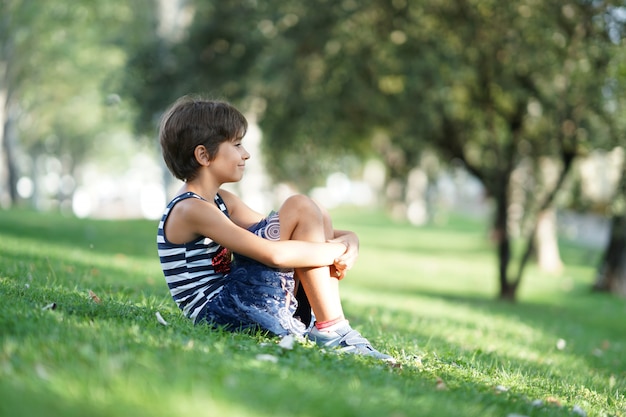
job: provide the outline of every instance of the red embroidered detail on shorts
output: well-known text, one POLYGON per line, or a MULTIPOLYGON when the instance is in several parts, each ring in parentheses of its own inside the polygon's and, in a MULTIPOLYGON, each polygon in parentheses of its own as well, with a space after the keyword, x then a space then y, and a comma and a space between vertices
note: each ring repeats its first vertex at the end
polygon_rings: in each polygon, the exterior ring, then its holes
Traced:
POLYGON ((231 269, 231 253, 227 248, 223 248, 212 258, 212 263, 214 270, 218 273, 229 273, 231 269))

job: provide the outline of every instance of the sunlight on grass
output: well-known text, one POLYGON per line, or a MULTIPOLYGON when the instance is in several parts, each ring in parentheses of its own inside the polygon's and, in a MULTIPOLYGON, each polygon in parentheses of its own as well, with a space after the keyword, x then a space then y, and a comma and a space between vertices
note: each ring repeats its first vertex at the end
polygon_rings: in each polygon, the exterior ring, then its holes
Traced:
POLYGON ((308 344, 296 344, 293 350, 280 349, 275 340, 262 335, 231 334, 193 325, 185 319, 170 298, 155 255, 153 222, 109 223, 13 213, 0 221, 0 415, 23 416, 175 416, 188 414, 238 416, 312 416, 343 415, 408 417, 414 415, 502 417, 515 414, 531 417, 572 416, 577 406, 589 416, 626 416, 626 338, 622 317, 626 316, 625 300, 588 293, 594 270, 593 256, 568 247, 567 254, 577 261, 569 264, 561 275, 546 275, 531 264, 523 280, 518 303, 497 302, 496 261, 483 223, 450 216, 448 224, 415 227, 396 223, 372 211, 356 216, 352 211, 337 216, 336 227, 357 230, 361 239, 361 255, 356 266, 341 284, 346 316, 374 345, 400 359, 395 369, 368 359, 324 352, 308 344), (167 320, 167 327, 156 320, 156 311, 167 320), (88 291, 98 294, 97 303, 88 291))

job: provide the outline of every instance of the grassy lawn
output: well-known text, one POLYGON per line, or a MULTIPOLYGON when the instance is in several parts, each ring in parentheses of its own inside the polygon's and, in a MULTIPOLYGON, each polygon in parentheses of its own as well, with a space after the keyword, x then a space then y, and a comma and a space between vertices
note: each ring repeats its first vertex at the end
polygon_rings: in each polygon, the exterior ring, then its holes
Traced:
POLYGON ((529 266, 516 305, 496 301, 495 257, 483 223, 451 217, 445 224, 417 228, 392 222, 375 212, 344 210, 336 212, 336 227, 357 230, 362 241, 359 264, 343 282, 342 293, 348 318, 375 346, 399 358, 400 366, 390 367, 369 359, 326 353, 303 343, 286 350, 269 337, 217 332, 186 322, 171 300, 160 271, 155 246, 156 222, 81 220, 17 210, 0 212, 0 416, 383 416, 626 416, 626 300, 588 292, 598 254, 569 245, 561 247, 566 269, 558 276, 544 274, 529 266), (168 322, 165 326, 156 319, 157 312, 168 322))

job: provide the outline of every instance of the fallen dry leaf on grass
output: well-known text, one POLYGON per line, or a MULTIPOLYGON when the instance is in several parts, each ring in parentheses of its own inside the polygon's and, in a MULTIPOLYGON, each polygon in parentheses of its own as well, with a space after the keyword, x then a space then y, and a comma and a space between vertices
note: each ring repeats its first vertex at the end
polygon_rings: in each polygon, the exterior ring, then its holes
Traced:
POLYGON ((89 290, 89 295, 90 297, 95 303, 100 304, 101 304, 101 299, 91 290, 89 290))
POLYGON ((561 405, 560 401, 557 398, 553 397, 549 397, 547 398, 546 399, 546 403, 556 405, 560 407, 561 405))

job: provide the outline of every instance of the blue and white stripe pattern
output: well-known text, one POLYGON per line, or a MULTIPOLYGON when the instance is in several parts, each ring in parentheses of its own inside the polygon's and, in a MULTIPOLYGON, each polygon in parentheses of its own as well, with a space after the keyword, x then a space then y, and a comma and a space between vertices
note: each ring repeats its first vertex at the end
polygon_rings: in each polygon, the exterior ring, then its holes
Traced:
MULTIPOLYGON (((171 201, 166 208, 158 227, 157 242, 158 252, 164 276, 174 300, 185 316, 195 321, 203 307, 222 290, 231 266, 231 252, 210 239, 202 237, 194 241, 183 244, 175 244, 168 241, 164 233, 164 225, 172 208, 179 202, 188 198, 205 199, 194 193, 189 192, 178 196, 171 201)), ((221 197, 216 195, 215 202, 222 212, 228 216, 227 209, 221 197)))

